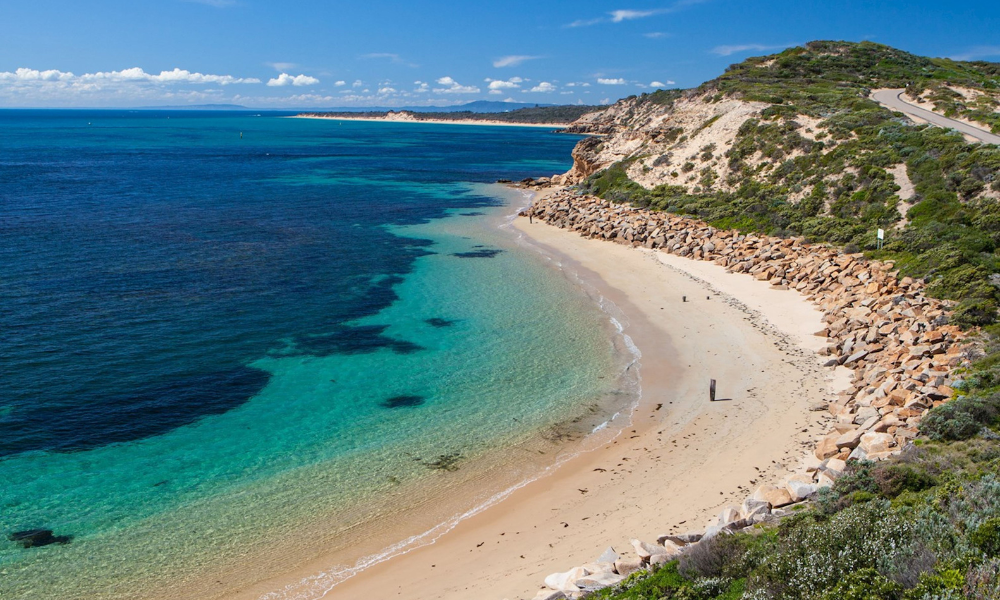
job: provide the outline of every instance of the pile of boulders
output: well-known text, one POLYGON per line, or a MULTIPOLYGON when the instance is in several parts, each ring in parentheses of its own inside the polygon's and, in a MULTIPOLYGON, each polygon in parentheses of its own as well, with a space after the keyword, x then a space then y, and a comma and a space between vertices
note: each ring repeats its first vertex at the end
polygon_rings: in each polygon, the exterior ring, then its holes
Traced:
MULTIPOLYGON (((965 361, 964 333, 947 322, 948 303, 924 296, 924 282, 907 277, 899 278, 892 262, 869 261, 860 254, 848 254, 827 246, 808 244, 797 238, 778 238, 717 229, 690 218, 626 206, 562 190, 536 201, 524 214, 589 237, 715 262, 733 273, 745 273, 780 289, 794 290, 806 296, 824 312, 825 328, 815 333, 827 340, 821 352, 827 367, 845 366, 853 371, 853 381, 821 408, 830 412, 834 423, 799 469, 778 486, 763 485, 740 507, 728 507, 703 535, 710 536, 780 516, 782 507, 806 500, 820 488, 831 485, 843 473, 849 459, 879 460, 898 453, 918 435, 918 425, 927 411, 952 397, 951 371, 965 361)), ((553 583, 567 584, 562 587, 549 585, 550 596, 539 592, 539 598, 575 597, 579 571, 553 583)), ((649 557, 678 554, 684 546, 671 537, 661 537, 658 554, 650 544, 643 545, 649 557)), ((624 573, 599 562, 583 567, 590 577, 602 571, 623 577, 624 573)))

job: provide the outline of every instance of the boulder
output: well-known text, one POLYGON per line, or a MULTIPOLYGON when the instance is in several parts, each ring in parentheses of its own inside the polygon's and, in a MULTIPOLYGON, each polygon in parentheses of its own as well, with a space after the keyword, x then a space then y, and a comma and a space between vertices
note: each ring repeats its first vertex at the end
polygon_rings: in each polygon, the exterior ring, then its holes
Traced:
POLYGON ((777 487, 770 485, 762 485, 754 493, 752 499, 766 502, 772 509, 781 507, 793 503, 789 493, 786 489, 777 487))
POLYGON ((666 547, 655 544, 649 544, 634 538, 631 543, 638 557, 642 560, 647 562, 651 556, 659 554, 666 554, 670 551, 666 547))
POLYGON ((896 445, 895 440, 893 435, 886 433, 880 433, 872 431, 862 435, 860 439, 860 446, 867 455, 892 451, 896 445))
POLYGON ((672 535, 668 534, 662 535, 657 538, 657 543, 663 545, 667 542, 671 542, 677 546, 682 546, 700 541, 704 534, 700 532, 688 532, 683 534, 672 535))
POLYGON ((613 565, 620 557, 614 549, 613 547, 608 547, 596 560, 597 563, 610 563, 613 567, 613 565))
POLYGON ((741 506, 740 513, 741 518, 746 519, 753 519, 754 516, 769 513, 770 511, 769 503, 765 501, 755 499, 751 497, 744 500, 741 506))
POLYGON ((651 567, 656 567, 661 566, 668 563, 674 559, 674 557, 666 554, 659 554, 651 557, 649 563, 651 567))
POLYGON ((624 580, 625 576, 611 572, 603 572, 592 574, 577 580, 574 582, 577 587, 584 591, 590 592, 617 584, 624 580))
POLYGON ((837 455, 839 449, 837 445, 837 441, 840 437, 840 433, 834 433, 823 438, 817 445, 814 454, 817 458, 823 460, 837 455))
POLYGON ((792 501, 794 502, 798 502, 808 497, 816 492, 818 488, 815 484, 796 480, 790 480, 785 486, 792 501))
POLYGON ((620 559, 615 562, 615 570, 619 575, 626 576, 644 569, 645 567, 642 561, 638 560, 624 559, 620 559))
POLYGON ((563 592, 559 591, 547 590, 540 590, 536 595, 533 600, 568 600, 568 596, 566 596, 563 592))
POLYGON ((718 524, 723 526, 738 520, 741 518, 740 510, 736 507, 730 506, 722 510, 718 518, 718 524))
POLYGON ((581 591, 574 582, 585 577, 590 574, 587 570, 581 567, 577 567, 566 572, 549 574, 544 580, 545 585, 554 590, 565 592, 576 592, 581 591))
POLYGON ((860 442, 860 438, 864 434, 864 430, 859 429, 855 429, 842 434, 836 439, 836 445, 838 449, 848 448, 852 449, 857 447, 860 442))

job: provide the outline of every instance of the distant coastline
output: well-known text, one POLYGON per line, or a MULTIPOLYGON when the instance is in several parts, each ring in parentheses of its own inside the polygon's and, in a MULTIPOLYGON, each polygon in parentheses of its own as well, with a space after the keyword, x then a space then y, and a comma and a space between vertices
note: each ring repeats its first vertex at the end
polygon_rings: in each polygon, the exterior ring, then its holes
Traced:
MULTIPOLYGON (((346 121, 359 121, 407 123, 491 126, 526 127, 536 127, 566 129, 569 123, 536 123, 512 121, 503 121, 492 119, 478 119, 465 117, 452 119, 440 118, 402 118, 385 115, 379 116, 355 116, 314 113, 305 113, 296 115, 290 118, 314 119, 346 121)), ((397 115, 402 113, 389 113, 397 115)))
POLYGON ((347 121, 379 121, 384 122, 477 125, 502 126, 526 126, 564 129, 585 114, 592 112, 598 108, 592 106, 565 105, 561 106, 538 106, 488 112, 482 112, 471 110, 425 112, 405 109, 393 110, 373 110, 366 112, 328 111, 301 112, 295 117, 304 118, 331 119, 347 121))

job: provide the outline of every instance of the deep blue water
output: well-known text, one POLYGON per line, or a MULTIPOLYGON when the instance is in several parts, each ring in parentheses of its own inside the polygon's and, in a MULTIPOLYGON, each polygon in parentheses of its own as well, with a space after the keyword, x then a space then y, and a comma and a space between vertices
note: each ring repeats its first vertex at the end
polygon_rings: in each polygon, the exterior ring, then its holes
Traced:
POLYGON ((22 453, 77 451, 154 436, 241 405, 268 383, 268 373, 247 365, 265 355, 366 353, 386 348, 399 353, 420 352, 420 344, 386 335, 383 327, 350 325, 350 321, 379 312, 395 300, 394 287, 428 249, 425 240, 395 236, 385 226, 412 224, 443 216, 448 208, 480 208, 496 201, 455 187, 454 182, 482 182, 564 171, 576 137, 529 129, 317 121, 280 118, 272 114, 108 111, 0 111, 0 414, 0 459, 22 453))

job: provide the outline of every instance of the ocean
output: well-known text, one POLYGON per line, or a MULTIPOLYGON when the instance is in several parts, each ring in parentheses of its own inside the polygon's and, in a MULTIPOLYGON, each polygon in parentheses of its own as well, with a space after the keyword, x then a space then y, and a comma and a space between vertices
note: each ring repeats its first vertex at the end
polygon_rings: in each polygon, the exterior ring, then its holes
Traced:
POLYGON ((255 583, 262 586, 305 564, 318 564, 314 575, 263 594, 270 599, 315 598, 364 567, 425 542, 621 426, 638 393, 628 341, 621 335, 614 309, 505 226, 529 195, 490 182, 566 171, 576 137, 533 128, 295 120, 276 113, 0 110, 0 598, 215 598, 255 583), (14 533, 50 529, 60 542, 29 548, 14 533))

